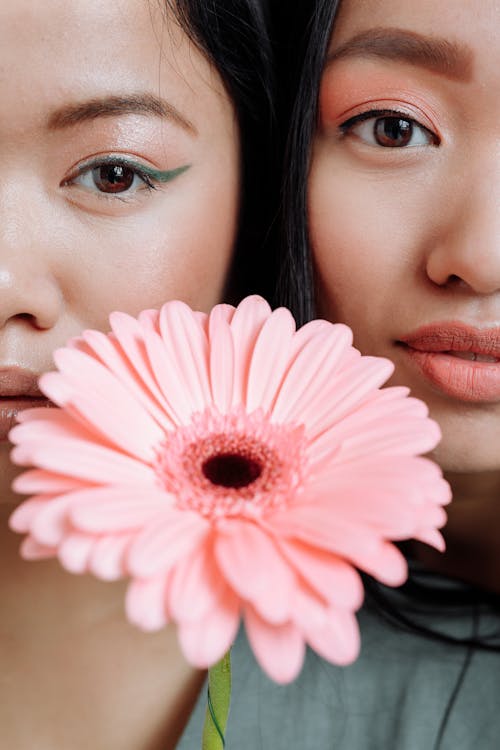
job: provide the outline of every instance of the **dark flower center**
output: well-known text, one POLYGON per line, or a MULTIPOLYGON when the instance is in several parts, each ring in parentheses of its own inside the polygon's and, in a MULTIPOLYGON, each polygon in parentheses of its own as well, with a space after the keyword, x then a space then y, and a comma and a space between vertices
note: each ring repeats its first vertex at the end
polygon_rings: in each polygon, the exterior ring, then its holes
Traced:
POLYGON ((248 486, 258 479, 262 472, 262 467, 260 463, 251 457, 234 453, 223 453, 211 457, 203 462, 202 467, 202 471, 204 475, 212 484, 230 488, 239 488, 248 486))

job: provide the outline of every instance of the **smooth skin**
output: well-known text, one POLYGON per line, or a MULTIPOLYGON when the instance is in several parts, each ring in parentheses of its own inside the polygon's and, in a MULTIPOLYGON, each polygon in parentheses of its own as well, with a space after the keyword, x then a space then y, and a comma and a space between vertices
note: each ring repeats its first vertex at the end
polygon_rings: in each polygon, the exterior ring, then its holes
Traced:
MULTIPOLYGON (((108 330, 108 313, 115 309, 135 314, 176 297, 203 311, 220 301, 230 263, 238 218, 240 165, 239 136, 234 109, 217 73, 164 10, 164 5, 143 0, 45 0, 34 5, 30 0, 1 0, 0 17, 0 368, 21 367, 39 373, 52 368, 51 352, 86 327, 108 330), (158 177, 173 170, 168 180, 158 177)), ((187 666, 178 650, 174 631, 168 628, 156 635, 144 635, 125 622, 123 610, 124 586, 66 574, 56 562, 24 563, 18 557, 19 537, 7 531, 7 518, 18 499, 9 490, 12 473, 7 442, 0 446, 1 473, 0 566, 0 722, 2 747, 24 750, 89 750, 164 750, 174 747, 204 677, 187 666)))
POLYGON ((320 121, 315 140, 309 184, 309 221, 317 281, 319 310, 325 317, 346 322, 353 328, 355 343, 363 353, 390 357, 397 367, 392 383, 410 386, 412 394, 425 400, 442 429, 443 439, 434 455, 450 479, 455 494, 446 531, 448 551, 443 558, 423 548, 418 553, 432 566, 500 592, 498 537, 500 530, 500 402, 472 403, 453 397, 433 385, 413 365, 399 340, 418 327, 439 321, 459 321, 482 329, 500 326, 500 4, 495 0, 472 3, 462 0, 447 0, 437 5, 431 0, 343 0, 331 42, 320 90, 320 121), (413 45, 403 53, 402 44, 390 40, 373 52, 373 32, 383 36, 407 34, 441 41, 441 60, 432 60, 413 45), (406 141, 400 129, 393 133, 380 122, 381 113, 395 113, 412 125, 406 141), (351 42, 365 34, 357 46, 351 42))

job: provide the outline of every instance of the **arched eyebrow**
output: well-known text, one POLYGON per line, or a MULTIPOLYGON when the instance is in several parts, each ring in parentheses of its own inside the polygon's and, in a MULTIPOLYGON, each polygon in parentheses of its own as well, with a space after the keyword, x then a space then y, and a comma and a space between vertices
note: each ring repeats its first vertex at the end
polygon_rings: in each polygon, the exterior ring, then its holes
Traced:
POLYGON ((140 93, 138 94, 114 95, 92 98, 84 101, 66 104, 52 112, 49 116, 46 127, 50 130, 59 130, 74 126, 84 122, 102 118, 118 117, 129 114, 141 114, 169 119, 182 128, 196 135, 197 131, 192 122, 182 114, 171 104, 164 99, 149 93, 140 93))
POLYGON ((470 48, 462 44, 442 38, 422 35, 414 32, 392 28, 376 28, 358 34, 331 51, 327 58, 327 66, 338 60, 350 57, 360 57, 364 58, 377 57, 387 60, 404 62, 418 66, 452 79, 466 81, 471 80, 473 69, 473 54, 470 48))

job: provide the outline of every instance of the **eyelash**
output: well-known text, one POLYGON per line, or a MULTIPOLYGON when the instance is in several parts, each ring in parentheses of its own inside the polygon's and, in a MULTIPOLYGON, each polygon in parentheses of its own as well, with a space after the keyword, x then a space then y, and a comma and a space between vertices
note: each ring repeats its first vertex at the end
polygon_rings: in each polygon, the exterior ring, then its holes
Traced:
POLYGON ((167 182, 186 168, 181 168, 163 172, 148 168, 134 161, 118 156, 109 156, 105 157, 99 157, 84 163, 77 168, 76 173, 63 181, 62 186, 74 186, 79 184, 75 181, 80 177, 90 175, 94 172, 104 167, 120 167, 133 173, 131 185, 124 190, 114 193, 100 190, 94 181, 94 189, 86 186, 88 190, 99 198, 104 200, 115 199, 125 202, 135 196, 138 191, 144 189, 148 191, 157 190, 162 182, 167 182), (142 181, 142 185, 129 192, 133 185, 136 177, 142 181))
MULTIPOLYGON (((339 126, 342 137, 346 137, 351 134, 355 126, 374 119, 373 136, 375 139, 375 126, 377 121, 388 120, 392 119, 406 122, 411 124, 411 135, 416 127, 420 131, 426 134, 430 141, 429 145, 436 146, 440 146, 440 139, 434 132, 417 121, 406 112, 396 110, 384 109, 374 109, 361 113, 350 118, 339 126)), ((414 148, 416 146, 398 145, 385 145, 377 143, 371 145, 381 148, 395 149, 414 148)))

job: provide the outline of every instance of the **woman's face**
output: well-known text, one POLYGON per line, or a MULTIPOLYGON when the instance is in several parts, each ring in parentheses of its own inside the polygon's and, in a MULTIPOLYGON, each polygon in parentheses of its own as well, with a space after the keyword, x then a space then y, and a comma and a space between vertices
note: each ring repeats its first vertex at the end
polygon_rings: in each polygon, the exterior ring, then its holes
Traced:
POLYGON ((309 187, 309 218, 318 286, 318 305, 323 316, 348 322, 363 353, 387 356, 397 364, 392 383, 410 386, 413 394, 425 400, 443 429, 443 440, 435 455, 445 469, 464 471, 500 469, 500 6, 497 0, 448 0, 437 7, 435 0, 343 0, 332 38, 320 90, 320 121, 314 145, 309 187))
POLYGON ((235 114, 218 75, 171 18, 161 11, 163 3, 146 0, 45 0, 34 8, 32 0, 2 0, 0 9, 0 311, 0 417, 2 477, 5 491, 9 481, 8 448, 5 438, 13 408, 11 399, 25 387, 24 370, 33 375, 52 368, 51 352, 86 327, 108 329, 108 312, 117 309, 134 314, 144 308, 157 307, 170 298, 179 298, 200 309, 208 309, 220 299, 231 256, 237 223, 239 182, 239 142, 235 114))

